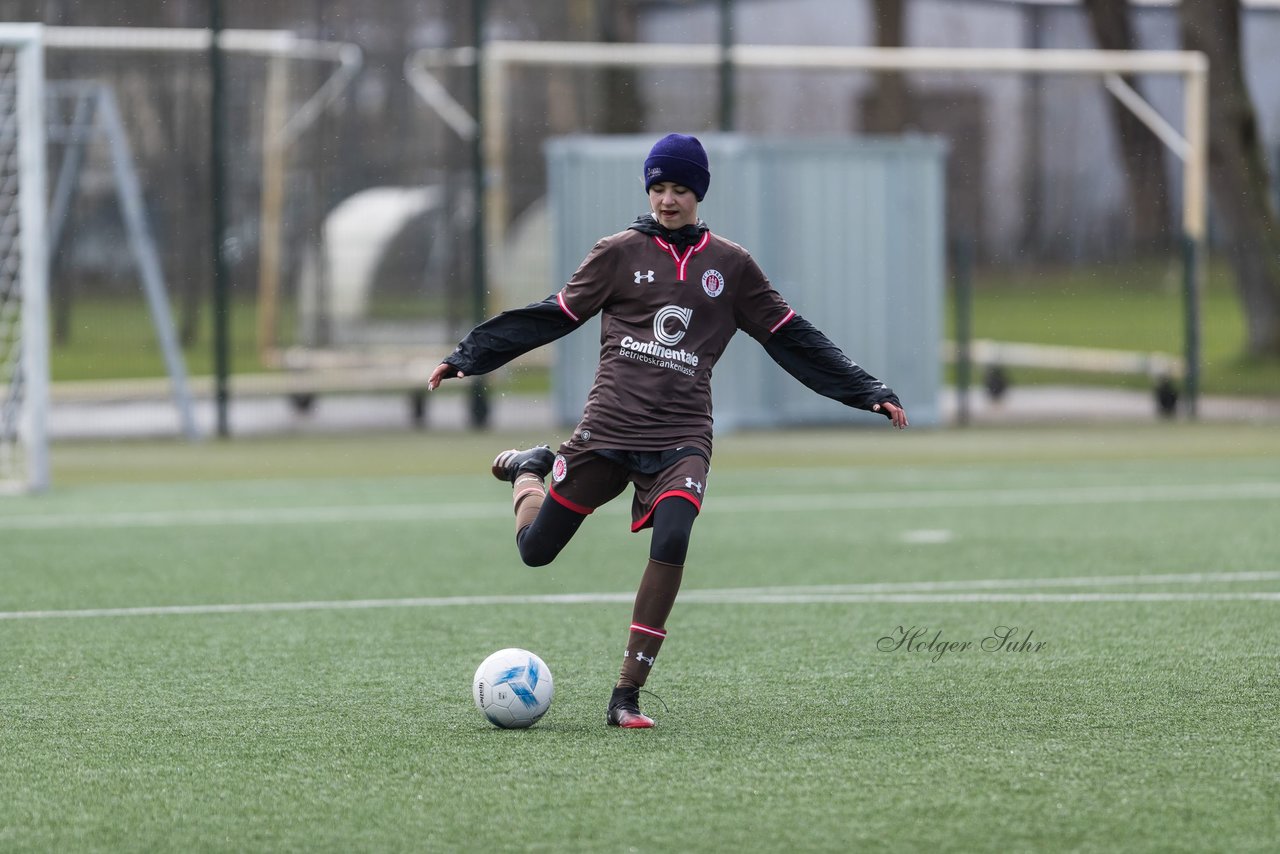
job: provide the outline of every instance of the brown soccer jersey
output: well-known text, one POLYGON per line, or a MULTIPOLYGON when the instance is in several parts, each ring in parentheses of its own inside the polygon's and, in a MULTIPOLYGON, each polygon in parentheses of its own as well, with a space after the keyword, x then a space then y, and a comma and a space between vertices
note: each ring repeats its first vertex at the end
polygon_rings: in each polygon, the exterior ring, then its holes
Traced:
POLYGON ((712 421, 711 382, 713 368, 738 328, 762 343, 795 315, 745 249, 706 231, 698 243, 683 250, 657 237, 630 230, 600 239, 556 298, 562 311, 576 323, 602 313, 600 361, 574 440, 585 448, 654 451, 692 445, 711 455, 712 421))

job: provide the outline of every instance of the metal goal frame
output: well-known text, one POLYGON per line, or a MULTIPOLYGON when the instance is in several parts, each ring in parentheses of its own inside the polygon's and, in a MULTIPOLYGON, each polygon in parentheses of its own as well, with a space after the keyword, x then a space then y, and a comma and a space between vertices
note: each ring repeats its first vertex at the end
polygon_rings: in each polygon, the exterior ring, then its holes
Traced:
POLYGON ((1200 348, 1200 297, 1204 282, 1208 209, 1208 58, 1200 51, 1122 51, 1087 49, 1016 49, 904 47, 841 47, 802 45, 632 44, 575 42, 491 41, 478 48, 426 49, 413 54, 406 63, 406 76, 424 102, 460 137, 474 141, 481 152, 478 165, 485 190, 480 213, 488 252, 502 243, 509 209, 503 175, 509 151, 504 112, 510 78, 521 67, 738 67, 755 69, 1044 73, 1094 76, 1180 159, 1183 165, 1182 196, 1185 406, 1188 416, 1195 417, 1199 390, 1200 348), (1126 74, 1176 75, 1184 82, 1182 129, 1176 128, 1121 78, 1126 74), (479 63, 479 118, 470 116, 430 72, 446 66, 474 67, 479 63))
POLYGON ((15 52, 12 102, 7 91, 3 97, 3 137, 12 138, 15 169, 0 192, 16 193, 16 223, 4 223, 6 242, 16 229, 16 243, 5 255, 5 275, 17 278, 8 296, 5 314, 20 313, 8 342, 14 350, 0 355, 7 368, 4 387, 0 395, 0 493, 40 492, 48 488, 50 481, 47 416, 50 377, 48 323, 48 266, 46 236, 46 142, 43 27, 38 24, 0 24, 0 47, 15 52))

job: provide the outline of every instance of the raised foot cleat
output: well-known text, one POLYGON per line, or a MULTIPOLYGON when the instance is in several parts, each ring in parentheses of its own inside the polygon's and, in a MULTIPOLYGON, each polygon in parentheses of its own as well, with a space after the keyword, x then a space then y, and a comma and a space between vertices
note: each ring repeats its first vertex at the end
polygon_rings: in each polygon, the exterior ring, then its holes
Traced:
POLYGON ((652 728, 656 722, 639 710, 639 688, 614 687, 607 711, 606 720, 607 725, 625 728, 652 728))
POLYGON ((556 456, 547 445, 540 445, 526 450, 509 449, 497 455, 493 462, 491 472, 496 479, 514 483, 519 474, 532 473, 543 479, 549 472, 556 456))

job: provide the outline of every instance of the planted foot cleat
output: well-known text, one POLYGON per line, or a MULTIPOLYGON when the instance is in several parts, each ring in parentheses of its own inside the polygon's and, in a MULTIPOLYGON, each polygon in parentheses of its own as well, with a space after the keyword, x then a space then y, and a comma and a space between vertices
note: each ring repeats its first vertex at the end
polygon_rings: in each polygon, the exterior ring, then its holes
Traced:
POLYGON ((655 721, 642 713, 639 708, 639 688, 632 688, 614 687, 607 711, 606 721, 607 725, 625 728, 650 728, 655 725, 655 721))
POLYGON ((494 477, 513 484, 520 474, 531 473, 543 478, 548 474, 556 457, 547 445, 541 445, 527 450, 510 449, 499 454, 493 462, 491 471, 494 477))

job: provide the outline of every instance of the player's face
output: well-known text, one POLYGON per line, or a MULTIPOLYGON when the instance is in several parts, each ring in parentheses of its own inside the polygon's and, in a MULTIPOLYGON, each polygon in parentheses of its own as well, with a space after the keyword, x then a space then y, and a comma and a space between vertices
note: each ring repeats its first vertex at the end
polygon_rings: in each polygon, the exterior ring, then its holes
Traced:
POLYGON ((660 224, 670 230, 676 230, 686 225, 691 225, 697 222, 697 200, 693 191, 683 186, 670 182, 659 182, 650 186, 648 192, 651 209, 660 224))

